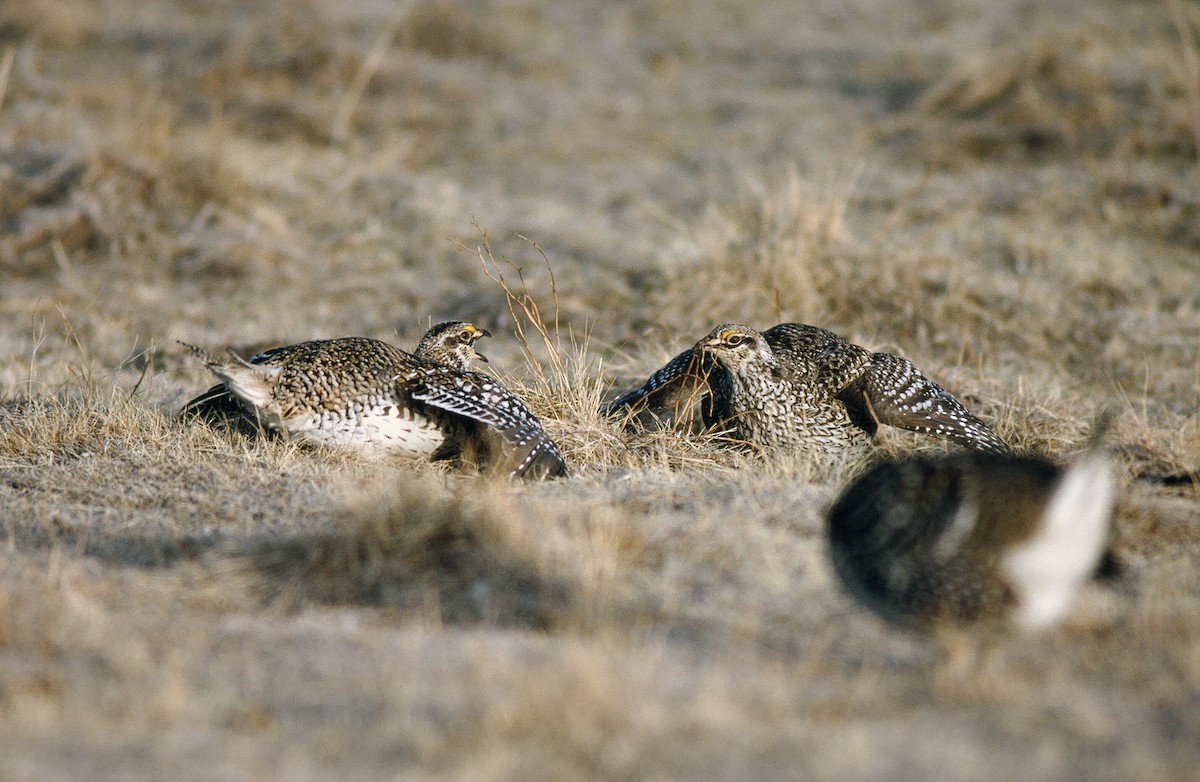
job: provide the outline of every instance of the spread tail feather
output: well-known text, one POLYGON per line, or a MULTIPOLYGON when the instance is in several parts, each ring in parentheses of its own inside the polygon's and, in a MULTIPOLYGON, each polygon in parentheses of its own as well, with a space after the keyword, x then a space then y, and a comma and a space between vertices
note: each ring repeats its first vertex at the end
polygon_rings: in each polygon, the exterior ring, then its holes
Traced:
POLYGON ((180 344, 186 347, 203 360, 208 368, 224 385, 228 391, 254 410, 259 410, 270 400, 275 381, 283 370, 281 366, 264 363, 254 364, 247 361, 231 350, 227 350, 230 359, 222 359, 202 348, 180 341, 180 344))

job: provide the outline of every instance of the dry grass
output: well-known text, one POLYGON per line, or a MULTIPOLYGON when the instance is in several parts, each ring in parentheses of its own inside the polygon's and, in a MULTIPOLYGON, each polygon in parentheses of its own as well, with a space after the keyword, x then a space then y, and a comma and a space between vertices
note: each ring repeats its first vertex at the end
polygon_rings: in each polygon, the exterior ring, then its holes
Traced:
MULTIPOLYGON (((1198 14, 1188 2, 928 3, 591 4, 434 2, 192 4, 31 0, 0 5, 0 732, 0 777, 7 779, 1011 779, 1182 779, 1200 763, 1200 343, 1198 14), (840 592, 826 562, 821 514, 854 467, 760 461, 666 432, 628 433, 595 414, 599 404, 725 320, 766 327, 784 319, 820 324, 868 346, 906 354, 1021 448, 1066 458, 1083 447, 1100 412, 1116 413, 1111 438, 1122 469, 1117 548, 1127 571, 1117 584, 1087 592, 1067 627, 1040 637, 914 636, 887 629, 840 592), (532 404, 573 464, 573 479, 524 487, 433 466, 364 461, 177 423, 173 413, 210 378, 174 341, 243 347, 359 333, 411 345, 431 320, 466 318, 492 330, 491 368, 532 404)), ((943 446, 904 433, 884 432, 880 453, 943 446)))

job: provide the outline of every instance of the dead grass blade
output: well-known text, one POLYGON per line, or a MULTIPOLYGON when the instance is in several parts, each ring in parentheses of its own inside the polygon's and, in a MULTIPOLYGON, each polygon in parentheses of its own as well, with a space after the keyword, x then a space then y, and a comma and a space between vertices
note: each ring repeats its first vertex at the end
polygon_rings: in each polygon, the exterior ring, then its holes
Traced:
POLYGON ((534 377, 533 392, 556 417, 594 418, 601 392, 600 361, 589 355, 587 332, 579 339, 571 329, 565 338, 561 327, 557 280, 552 263, 546 253, 534 240, 519 235, 537 254, 548 275, 549 305, 544 307, 532 290, 523 267, 507 258, 496 259, 486 229, 475 224, 481 241, 474 249, 459 242, 458 247, 478 257, 486 277, 501 287, 522 353, 534 377))
POLYGON ((0 60, 0 111, 2 111, 7 88, 15 59, 16 49, 14 46, 8 46, 0 60))
POLYGON ((346 93, 338 104, 331 127, 330 136, 332 141, 337 144, 345 143, 349 137, 350 123, 370 81, 377 71, 408 16, 412 6, 412 2, 404 2, 397 6, 391 22, 381 30, 367 53, 346 93))

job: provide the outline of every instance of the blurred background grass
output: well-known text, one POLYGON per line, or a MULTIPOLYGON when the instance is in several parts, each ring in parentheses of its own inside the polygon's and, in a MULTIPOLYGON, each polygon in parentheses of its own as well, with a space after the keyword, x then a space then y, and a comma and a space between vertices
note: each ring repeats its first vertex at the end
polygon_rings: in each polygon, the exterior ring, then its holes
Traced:
MULTIPOLYGON (((0 764, 6 778, 326 779, 331 778, 933 778, 1130 779, 1185 778, 1200 760, 1199 578, 1200 225, 1200 9, 1187 2, 682 2, 647 0, 596 5, 541 2, 164 2, 27 0, 0 6, 0 489, 5 550, 0 566, 0 764), (820 514, 839 486, 795 464, 759 465, 667 436, 628 438, 590 414, 609 389, 637 379, 721 321, 766 327, 784 319, 818 324, 869 347, 904 353, 1018 445, 1064 457, 1081 446, 1099 409, 1117 409, 1115 444, 1123 467, 1119 549, 1130 569, 1119 588, 1087 596, 1073 625, 1042 638, 928 640, 890 633, 840 595, 825 566, 820 514), (375 464, 173 425, 168 416, 210 380, 174 343, 261 345, 359 333, 411 346, 430 321, 455 317, 492 329, 491 365, 525 393, 577 466, 571 483, 518 488, 422 466, 375 464), (536 302, 562 357, 534 337, 524 357, 505 291, 488 270, 536 302)), ((889 432, 881 448, 940 447, 889 432)))

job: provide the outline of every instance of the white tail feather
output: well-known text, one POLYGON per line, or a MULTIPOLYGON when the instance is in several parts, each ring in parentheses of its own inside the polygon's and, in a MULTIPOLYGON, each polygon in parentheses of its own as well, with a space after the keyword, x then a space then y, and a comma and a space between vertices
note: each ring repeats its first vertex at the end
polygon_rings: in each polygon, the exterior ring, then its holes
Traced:
POLYGON ((1068 610, 1077 587, 1094 573, 1108 541, 1116 487, 1108 457, 1099 449, 1093 449, 1062 475, 1047 505, 1037 530, 1032 538, 1004 557, 1003 566, 1018 596, 1017 623, 1028 628, 1048 627, 1057 623, 1068 610))

